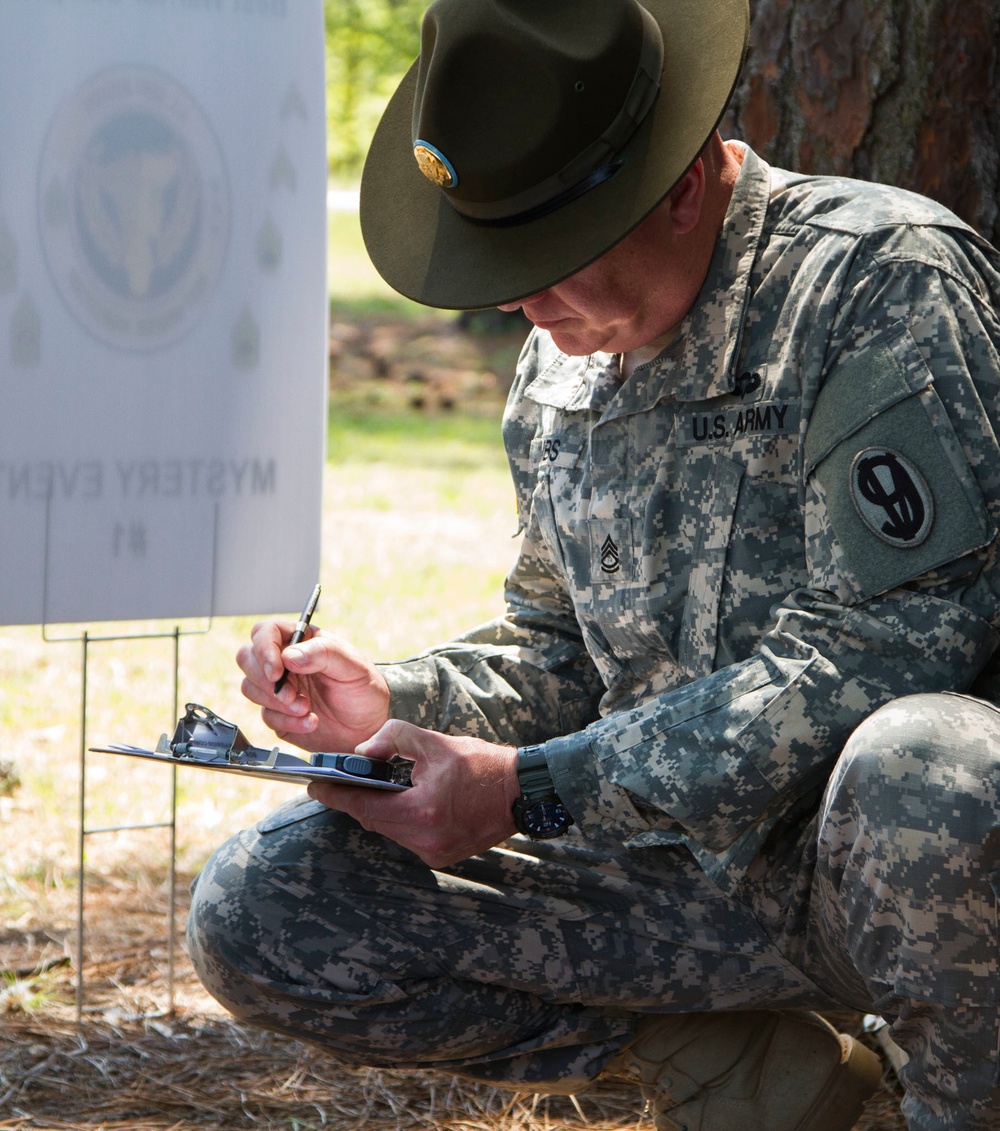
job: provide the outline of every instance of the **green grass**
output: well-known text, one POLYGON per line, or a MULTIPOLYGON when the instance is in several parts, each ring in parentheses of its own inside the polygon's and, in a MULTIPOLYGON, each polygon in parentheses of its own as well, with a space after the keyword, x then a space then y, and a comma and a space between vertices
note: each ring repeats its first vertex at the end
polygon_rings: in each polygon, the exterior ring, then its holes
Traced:
POLYGON ((334 211, 328 213, 327 223, 329 283, 331 298, 357 300, 370 296, 391 298, 393 293, 379 277, 372 266, 365 250, 357 213, 346 211, 334 211))
POLYGON ((362 412, 355 406, 343 407, 335 402, 331 409, 328 434, 328 454, 332 466, 378 462, 411 462, 415 467, 444 471, 472 471, 486 467, 495 471, 505 471, 506 459, 499 441, 499 419, 496 409, 488 415, 436 415, 398 410, 362 412))

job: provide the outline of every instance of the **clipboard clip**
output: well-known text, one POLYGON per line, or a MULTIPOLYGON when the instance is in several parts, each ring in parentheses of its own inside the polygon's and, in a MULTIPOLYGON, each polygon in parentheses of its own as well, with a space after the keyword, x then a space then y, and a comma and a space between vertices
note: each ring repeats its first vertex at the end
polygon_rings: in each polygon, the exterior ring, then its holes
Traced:
MULTIPOLYGON (((168 740, 166 734, 162 734, 156 748, 157 753, 171 756, 179 760, 211 762, 223 761, 236 766, 248 765, 273 766, 279 759, 280 750, 276 747, 269 753, 251 745, 237 725, 223 719, 208 708, 196 703, 185 704, 185 713, 178 722, 173 737, 168 740)), ((285 754, 280 759, 305 764, 304 760, 285 754)))
POLYGON ((242 769, 249 772, 264 771, 267 777, 293 777, 302 775, 334 780, 344 784, 376 786, 385 789, 406 789, 413 785, 413 762, 398 757, 383 761, 354 754, 313 753, 308 760, 274 747, 252 746, 239 727, 197 703, 184 703, 184 712, 174 730, 172 740, 162 733, 154 755, 135 746, 115 745, 93 748, 119 754, 139 754, 146 757, 158 756, 217 769, 242 769))
POLYGON ((204 766, 215 770, 240 771, 253 775, 275 779, 300 780, 307 778, 392 790, 402 790, 411 787, 413 762, 397 757, 387 760, 373 759, 356 754, 317 752, 306 759, 274 747, 269 749, 253 746, 236 726, 200 704, 187 702, 184 715, 178 722, 172 738, 162 733, 154 751, 119 743, 90 748, 99 752, 126 754, 183 764, 204 766))

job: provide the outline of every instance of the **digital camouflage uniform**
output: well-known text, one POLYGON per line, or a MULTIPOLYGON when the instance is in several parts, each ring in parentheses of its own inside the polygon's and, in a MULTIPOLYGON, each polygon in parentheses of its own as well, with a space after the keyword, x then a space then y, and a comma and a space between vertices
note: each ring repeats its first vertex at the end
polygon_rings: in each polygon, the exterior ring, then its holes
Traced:
POLYGON ((222 848, 197 882, 190 924, 191 952, 207 986, 240 1016, 318 1043, 348 1063, 434 1067, 528 1087, 573 1090, 591 1080, 647 1012, 844 1006, 884 1014, 908 1055, 906 1113, 911 1129, 1000 1127, 997 1081, 997 810, 1000 716, 984 699, 1000 616, 995 536, 1000 505, 1000 454, 994 432, 1000 389, 1000 256, 948 212, 918 196, 850 180, 799 176, 768 167, 748 149, 700 299, 662 354, 622 383, 614 356, 565 357, 543 331, 528 337, 503 424, 524 529, 521 552, 507 583, 507 616, 386 671, 394 716, 442 731, 543 747, 557 790, 576 822, 568 837, 548 842, 515 841, 438 873, 404 850, 311 801, 291 803, 222 848))

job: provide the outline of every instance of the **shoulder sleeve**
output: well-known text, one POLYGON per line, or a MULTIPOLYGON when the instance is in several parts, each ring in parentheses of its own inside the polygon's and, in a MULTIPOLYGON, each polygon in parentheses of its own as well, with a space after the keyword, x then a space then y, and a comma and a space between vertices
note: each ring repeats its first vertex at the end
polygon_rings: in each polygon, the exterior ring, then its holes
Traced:
POLYGON ((804 468, 808 493, 807 532, 817 584, 853 604, 914 581, 986 548, 993 541, 1000 521, 1000 452, 996 437, 1000 389, 1000 322, 991 301, 1000 277, 987 263, 985 272, 964 261, 963 245, 932 230, 909 259, 898 245, 882 252, 872 269, 857 281, 841 314, 842 339, 831 353, 805 435, 804 468))

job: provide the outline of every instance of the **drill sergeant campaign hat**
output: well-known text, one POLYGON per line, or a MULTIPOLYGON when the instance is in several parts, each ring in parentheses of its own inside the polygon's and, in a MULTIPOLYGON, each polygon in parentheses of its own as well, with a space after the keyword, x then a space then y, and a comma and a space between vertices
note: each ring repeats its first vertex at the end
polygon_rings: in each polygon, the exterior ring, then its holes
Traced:
POLYGON ((363 237, 376 269, 395 290, 421 303, 444 308, 473 309, 514 301, 548 288, 595 260, 637 226, 685 175, 720 122, 739 75, 748 39, 748 0, 527 0, 434 0, 423 18, 420 55, 390 100, 372 141, 362 177, 360 214, 363 237))

